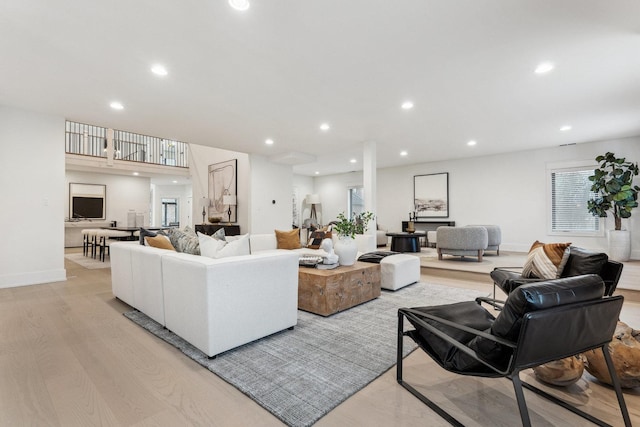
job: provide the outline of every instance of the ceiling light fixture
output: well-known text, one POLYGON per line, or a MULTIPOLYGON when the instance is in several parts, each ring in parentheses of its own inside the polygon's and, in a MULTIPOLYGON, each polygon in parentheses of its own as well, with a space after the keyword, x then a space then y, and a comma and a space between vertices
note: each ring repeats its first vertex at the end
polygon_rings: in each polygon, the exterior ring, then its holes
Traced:
POLYGON ((249 9, 250 8, 250 4, 248 0, 229 0, 228 2, 231 7, 236 10, 241 11, 245 11, 249 9))
POLYGON ((319 175, 321 173, 319 171, 315 171, 315 175, 319 175))
POLYGON ((356 159, 352 159, 351 158, 350 163, 357 163, 357 160, 356 159))
POLYGON ((274 141, 273 140, 269 138, 270 139, 266 139, 265 142, 266 145, 273 145, 274 143, 274 141))
POLYGON ((409 101, 406 101, 402 103, 401 108, 405 110, 408 110, 413 108, 414 106, 413 102, 409 101))
POLYGON ((113 102, 111 102, 110 105, 111 108, 116 110, 120 110, 124 109, 124 107, 122 103, 115 101, 113 102))
POLYGON ((400 154, 402 156, 407 156, 408 154, 408 152, 406 151, 401 151, 400 154))
POLYGON ((560 131, 564 132, 568 131, 572 129, 572 126, 568 125, 565 125, 560 128, 560 131))
POLYGON ((536 67, 535 72, 537 74, 544 74, 549 72, 553 70, 555 66, 554 65, 553 63, 549 62, 545 62, 541 63, 536 67))
POLYGON ((326 132, 327 131, 330 129, 330 125, 327 123, 322 123, 320 126, 320 128, 321 130, 326 132))
POLYGON ((176 180, 171 181, 175 184, 179 182, 176 180))
POLYGON ((471 140, 467 142, 467 145, 470 146, 474 146, 478 143, 474 140, 471 140))
POLYGON ((151 67, 151 72, 159 76, 164 76, 168 75, 168 71, 167 70, 164 66, 159 64, 156 64, 151 67))
POLYGON ((134 177, 135 176, 138 176, 140 174, 137 172, 133 172, 134 177))

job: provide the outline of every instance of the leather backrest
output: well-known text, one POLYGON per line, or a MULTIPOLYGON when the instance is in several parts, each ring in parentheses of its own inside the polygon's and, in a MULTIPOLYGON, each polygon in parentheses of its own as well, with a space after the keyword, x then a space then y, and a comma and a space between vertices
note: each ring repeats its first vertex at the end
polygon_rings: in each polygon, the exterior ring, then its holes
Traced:
POLYGON ((598 275, 593 274, 538 282, 520 286, 511 292, 502 310, 491 327, 491 332, 495 335, 515 342, 519 336, 523 317, 526 313, 558 306, 603 298, 605 287, 603 281, 598 275))
POLYGON ((570 249, 570 254, 567 261, 562 270, 561 277, 569 277, 590 274, 596 274, 600 275, 609 257, 604 253, 590 251, 579 247, 571 246, 570 249))

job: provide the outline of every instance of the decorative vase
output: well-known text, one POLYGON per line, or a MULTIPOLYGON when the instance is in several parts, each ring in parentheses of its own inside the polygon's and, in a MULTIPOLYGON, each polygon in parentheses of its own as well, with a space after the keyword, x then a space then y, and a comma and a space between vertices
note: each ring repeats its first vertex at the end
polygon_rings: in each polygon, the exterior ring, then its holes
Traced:
POLYGON ((627 230, 608 230, 608 242, 609 250, 608 255, 610 259, 621 262, 627 261, 630 259, 631 249, 631 245, 630 232, 627 230))
POLYGON ((354 239, 348 236, 339 236, 337 241, 334 246, 334 251, 339 257, 338 261, 340 265, 347 266, 353 265, 355 263, 357 254, 357 247, 356 243, 354 239))
POLYGON ((410 233, 414 233, 415 231, 415 223, 413 221, 409 221, 407 226, 406 228, 406 232, 410 233))

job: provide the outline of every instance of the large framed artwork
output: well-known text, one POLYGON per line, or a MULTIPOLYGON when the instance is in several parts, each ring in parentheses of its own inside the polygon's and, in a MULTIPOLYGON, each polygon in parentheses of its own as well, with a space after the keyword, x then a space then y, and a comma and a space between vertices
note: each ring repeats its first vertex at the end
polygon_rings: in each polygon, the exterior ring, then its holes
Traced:
POLYGON ((210 203, 208 215, 211 217, 219 217, 231 223, 237 222, 237 158, 223 162, 209 165, 208 170, 208 196, 210 203))
POLYGON ((418 175, 414 176, 414 209, 416 218, 448 218, 449 216, 448 173, 436 173, 438 174, 418 175))

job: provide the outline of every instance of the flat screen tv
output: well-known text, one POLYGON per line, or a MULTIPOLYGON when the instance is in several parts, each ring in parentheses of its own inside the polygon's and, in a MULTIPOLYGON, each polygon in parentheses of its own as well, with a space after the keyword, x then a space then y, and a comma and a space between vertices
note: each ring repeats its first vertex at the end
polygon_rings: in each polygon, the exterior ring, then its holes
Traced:
POLYGON ((104 198, 100 197, 92 197, 72 196, 72 218, 85 219, 105 219, 104 210, 104 198))

